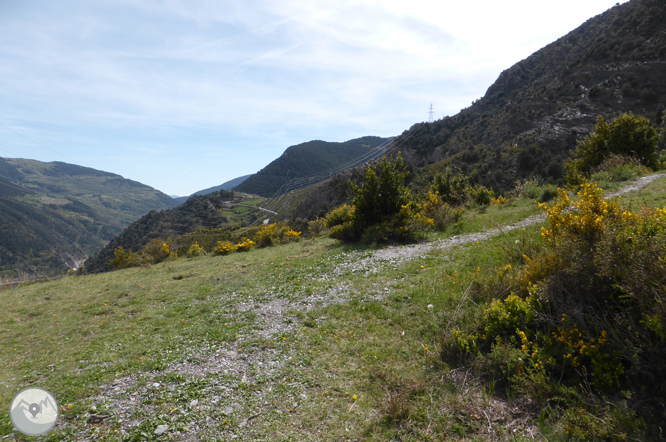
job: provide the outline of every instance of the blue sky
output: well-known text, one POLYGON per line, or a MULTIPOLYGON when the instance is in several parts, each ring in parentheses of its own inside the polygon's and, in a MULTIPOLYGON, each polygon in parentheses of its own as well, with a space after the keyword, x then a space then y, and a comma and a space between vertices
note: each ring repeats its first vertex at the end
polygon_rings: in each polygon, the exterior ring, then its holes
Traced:
POLYGON ((615 4, 616 0, 507 1, 391 0, 327 1, 309 0, 68 1, 0 0, 0 156, 69 162, 119 174, 171 194, 186 195, 262 169, 289 146, 314 139, 342 141, 366 135, 393 136, 428 118, 428 106, 433 103, 436 118, 454 114, 481 96, 502 71, 615 4))

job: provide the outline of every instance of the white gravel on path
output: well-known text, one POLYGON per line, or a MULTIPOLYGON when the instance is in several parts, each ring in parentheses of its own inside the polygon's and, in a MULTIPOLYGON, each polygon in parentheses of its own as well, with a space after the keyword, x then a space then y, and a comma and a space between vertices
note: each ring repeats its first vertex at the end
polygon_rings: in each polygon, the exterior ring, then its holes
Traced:
MULTIPOLYGON (((280 370, 289 357, 275 350, 259 349, 251 355, 239 354, 237 344, 219 346, 215 352, 208 351, 200 352, 193 348, 184 351, 195 353, 190 360, 170 365, 163 373, 173 373, 189 378, 205 378, 208 374, 223 372, 237 376, 244 382, 252 383, 258 376, 265 376, 280 370), (250 365, 256 366, 251 375, 250 365)), ((445 249, 463 244, 484 241, 502 233, 544 221, 545 215, 535 215, 511 225, 475 233, 454 236, 446 239, 406 246, 392 246, 370 252, 361 251, 344 254, 345 259, 327 275, 323 275, 322 279, 332 279, 348 272, 366 272, 375 273, 388 266, 395 266, 418 257, 423 257, 429 252, 436 249, 445 249)), ((239 312, 254 310, 260 318, 263 329, 255 332, 266 339, 287 332, 297 325, 285 322, 289 310, 305 311, 330 304, 347 302, 352 292, 351 287, 346 282, 340 282, 325 293, 316 294, 306 303, 279 298, 258 305, 254 303, 242 303, 239 307, 239 312)), ((120 424, 123 433, 141 422, 131 418, 136 407, 145 407, 142 403, 149 396, 152 380, 159 373, 138 373, 131 376, 117 379, 110 384, 101 386, 102 393, 92 399, 95 403, 108 405, 115 412, 108 418, 120 424), (135 388, 139 377, 149 382, 145 387, 135 388)), ((215 405, 206 399, 200 401, 199 407, 218 407, 224 403, 226 407, 241 408, 240 404, 228 400, 234 395, 229 386, 212 386, 207 393, 214 397, 215 405)), ((211 422, 198 421, 194 416, 192 405, 191 410, 193 421, 189 425, 189 431, 176 436, 178 440, 199 440, 199 435, 210 429, 211 422)), ((640 190, 656 179, 664 177, 666 173, 644 176, 631 184, 607 195, 607 198, 619 196, 635 190, 640 190)), ((79 440, 90 441, 96 438, 81 434, 79 440)), ((163 385, 159 388, 175 389, 176 385, 163 385)), ((382 293, 387 294, 391 290, 385 289, 382 293)), ((67 424, 59 423, 58 428, 67 424)))
MULTIPOLYGON (((502 233, 521 228, 541 222, 546 219, 544 213, 526 218, 512 225, 495 228, 480 232, 458 235, 445 239, 405 246, 391 246, 374 251, 369 257, 367 252, 356 252, 349 255, 349 259, 335 268, 334 274, 338 275, 350 271, 368 271, 373 272, 378 270, 378 263, 384 264, 389 263, 395 265, 419 257, 423 257, 426 253, 436 249, 445 249, 463 244, 487 240, 502 233)), ((657 179, 664 177, 666 173, 660 173, 639 178, 631 184, 608 194, 606 198, 616 197, 643 188, 657 179)))

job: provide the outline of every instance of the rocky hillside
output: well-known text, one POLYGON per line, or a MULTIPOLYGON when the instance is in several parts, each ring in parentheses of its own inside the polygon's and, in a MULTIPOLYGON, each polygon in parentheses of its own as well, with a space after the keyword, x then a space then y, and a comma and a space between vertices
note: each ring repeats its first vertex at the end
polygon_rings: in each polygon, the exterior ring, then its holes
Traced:
MULTIPOLYGON (((260 171, 250 177, 233 190, 268 197, 273 197, 284 185, 299 179, 307 179, 314 176, 319 176, 319 181, 329 178, 328 171, 335 169, 334 174, 356 166, 381 155, 383 151, 382 146, 388 143, 391 139, 368 136, 340 143, 316 140, 289 147, 282 155, 260 171)), ((314 184, 317 180, 306 180, 305 185, 314 184)), ((301 184, 296 184, 294 188, 305 187, 301 184)))
POLYGON ((115 174, 61 162, 46 163, 32 160, 0 158, 0 277, 16 278, 20 273, 53 275, 64 272, 69 268, 79 265, 84 259, 98 251, 133 221, 149 211, 166 209, 175 206, 175 202, 168 196, 150 187, 115 174))
MULTIPOLYGON (((503 72, 482 98, 456 115, 433 122, 414 125, 400 138, 407 140, 391 148, 398 149, 417 166, 423 167, 444 161, 441 165, 454 163, 473 176, 476 181, 500 191, 510 188, 515 179, 535 174, 555 182, 561 179, 561 163, 580 140, 593 130, 598 114, 610 118, 627 111, 648 117, 656 126, 662 125, 666 102, 666 2, 662 0, 633 0, 625 4, 616 6, 586 22, 576 29, 503 72)), ((429 176, 438 167, 431 167, 423 171, 429 176)))

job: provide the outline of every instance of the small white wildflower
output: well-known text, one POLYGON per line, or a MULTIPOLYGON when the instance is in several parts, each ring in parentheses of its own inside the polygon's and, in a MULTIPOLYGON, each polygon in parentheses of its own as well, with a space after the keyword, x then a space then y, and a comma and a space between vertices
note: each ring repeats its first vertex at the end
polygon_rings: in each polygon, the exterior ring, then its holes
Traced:
POLYGON ((431 310, 435 307, 431 304, 428 304, 427 309, 429 310, 431 310))
POLYGON ((520 243, 520 240, 516 240, 515 243, 518 244, 520 243))

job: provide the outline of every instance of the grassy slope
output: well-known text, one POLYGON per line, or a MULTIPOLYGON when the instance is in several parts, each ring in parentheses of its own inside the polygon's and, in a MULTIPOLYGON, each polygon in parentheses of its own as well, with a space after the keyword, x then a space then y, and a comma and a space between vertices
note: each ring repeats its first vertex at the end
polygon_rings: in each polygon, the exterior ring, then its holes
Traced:
MULTIPOLYGON (((447 370, 438 363, 438 341, 442 326, 451 326, 462 316, 480 312, 463 294, 472 280, 490 274, 507 261, 503 248, 539 241, 537 225, 485 241, 432 252, 396 266, 386 261, 358 271, 333 271, 338 265, 368 255, 325 238, 224 257, 207 257, 175 260, 148 268, 73 278, 1 292, 0 359, 1 403, 7 403, 20 388, 36 384, 54 392, 61 405, 73 404, 63 415, 73 419, 48 440, 65 440, 86 434, 98 440, 148 440, 158 424, 167 423, 171 432, 198 433, 205 441, 215 437, 269 440, 440 440, 446 437, 466 438, 507 437, 526 438, 535 425, 519 406, 491 396, 492 386, 485 385, 465 370, 447 370), (113 415, 100 426, 85 425, 93 402, 100 411, 113 415), (127 402, 130 396, 143 404, 127 416, 109 407, 127 402), (104 386, 118 379, 120 401, 104 386), (317 304, 320 299, 333 299, 329 306, 317 304), (271 330, 261 333, 266 324, 272 324, 271 330)), ((466 231, 508 223, 535 212, 526 202, 513 206, 469 212, 466 231)), ((659 179, 641 191, 622 197, 626 204, 666 205, 666 179, 659 179)), ((8 414, 1 414, 0 435, 11 432, 8 414)), ((558 431, 542 424, 540 432, 558 431)))

